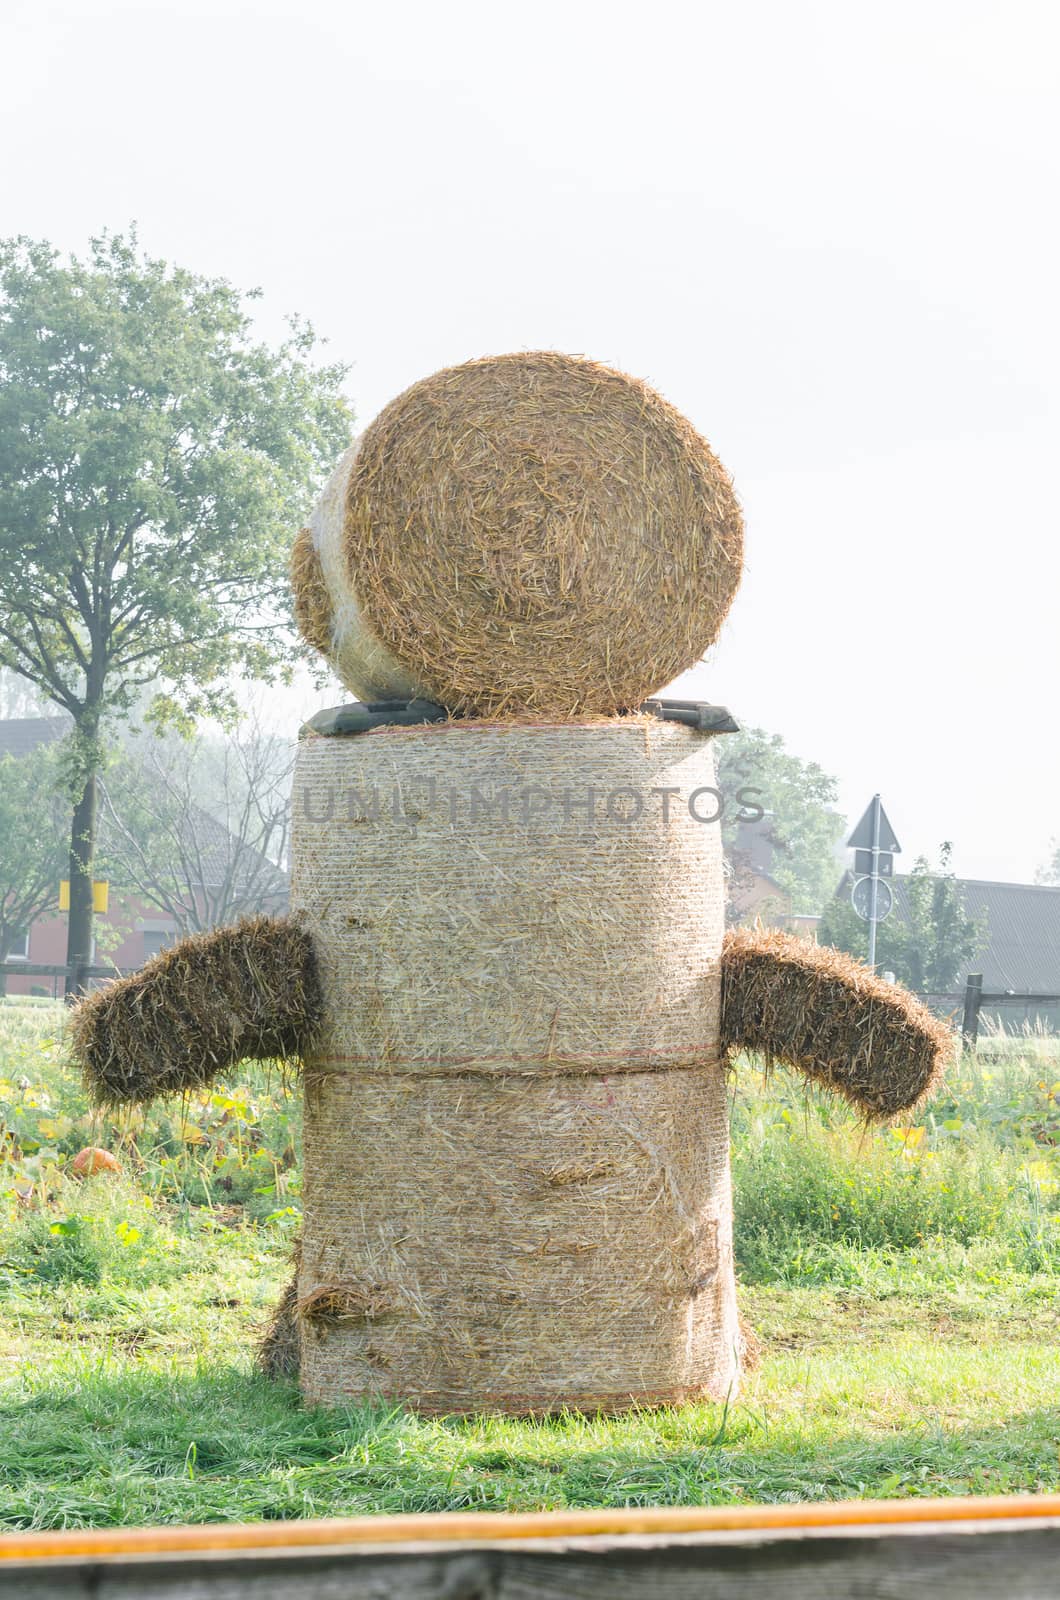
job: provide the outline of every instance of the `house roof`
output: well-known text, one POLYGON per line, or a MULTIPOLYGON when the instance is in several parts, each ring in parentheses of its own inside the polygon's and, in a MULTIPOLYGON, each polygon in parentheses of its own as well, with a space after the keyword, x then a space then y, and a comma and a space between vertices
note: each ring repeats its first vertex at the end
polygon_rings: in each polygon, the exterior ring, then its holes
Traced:
POLYGON ((767 813, 753 823, 742 818, 738 818, 735 844, 732 853, 740 855, 748 869, 759 875, 772 877, 772 869, 777 851, 773 829, 776 819, 771 813, 767 813))
MULTIPOLYGON (((987 880, 956 879, 956 883, 966 914, 985 927, 981 948, 968 964, 968 971, 982 972, 985 991, 1060 994, 1060 887, 1010 883, 987 880)), ((895 915, 909 919, 908 876, 896 876, 890 880, 895 894, 895 915)), ((849 885, 851 876, 848 872, 839 888, 849 885)), ((962 987, 967 973, 960 974, 962 987)))
POLYGON ((30 753, 41 746, 57 742, 70 730, 72 720, 63 716, 0 720, 0 757, 7 755, 19 757, 30 753))
MULTIPOLYGON (((229 877, 237 890, 253 883, 262 898, 282 898, 288 891, 287 873, 247 843, 242 845, 218 819, 200 807, 192 806, 186 819, 183 842, 184 850, 196 864, 199 880, 209 889, 220 887, 229 877)), ((55 743, 70 730, 72 720, 64 716, 0 720, 0 758, 8 754, 19 758, 44 745, 55 743)), ((101 818, 101 835, 106 833, 106 816, 101 818)))
POLYGON ((242 843, 215 817, 201 808, 192 806, 186 819, 182 842, 184 853, 194 865, 196 880, 211 888, 219 887, 229 880, 235 892, 245 891, 251 887, 264 899, 285 897, 288 892, 288 875, 249 843, 242 843))

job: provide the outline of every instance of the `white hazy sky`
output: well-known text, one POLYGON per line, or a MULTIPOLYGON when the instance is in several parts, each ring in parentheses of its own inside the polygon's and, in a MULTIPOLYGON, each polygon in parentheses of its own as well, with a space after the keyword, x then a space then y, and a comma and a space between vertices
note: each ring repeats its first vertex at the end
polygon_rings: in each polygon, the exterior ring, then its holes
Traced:
POLYGON ((1060 378, 1060 7, 1051 0, 893 0, 885 7, 814 0, 489 4, 180 3, 6 3, 2 31, 0 227, 80 250, 91 233, 137 220, 149 251, 265 291, 263 326, 272 335, 290 309, 306 314, 352 369, 348 391, 362 423, 418 376, 475 355, 542 346, 587 353, 647 378, 696 422, 734 474, 748 523, 748 574, 719 646, 681 688, 724 703, 840 776, 843 807, 853 819, 878 788, 910 860, 949 837, 964 875, 1029 879, 1060 831, 1056 669, 1060 666, 1057 453, 1060 378))

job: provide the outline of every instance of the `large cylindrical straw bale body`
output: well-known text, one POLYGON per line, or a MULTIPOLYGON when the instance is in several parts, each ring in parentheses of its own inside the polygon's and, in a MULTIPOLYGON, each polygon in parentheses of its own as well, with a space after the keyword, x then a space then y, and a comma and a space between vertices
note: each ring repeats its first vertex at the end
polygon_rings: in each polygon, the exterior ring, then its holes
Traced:
POLYGON ((377 1393, 432 1411, 599 1409, 731 1394, 738 1372, 726 1089, 718 1045, 723 883, 710 737, 687 727, 640 717, 581 723, 454 723, 303 740, 296 772, 293 903, 314 938, 325 995, 325 1025, 306 1064, 304 1225, 298 1287, 304 1392, 309 1401, 341 1402, 377 1393))

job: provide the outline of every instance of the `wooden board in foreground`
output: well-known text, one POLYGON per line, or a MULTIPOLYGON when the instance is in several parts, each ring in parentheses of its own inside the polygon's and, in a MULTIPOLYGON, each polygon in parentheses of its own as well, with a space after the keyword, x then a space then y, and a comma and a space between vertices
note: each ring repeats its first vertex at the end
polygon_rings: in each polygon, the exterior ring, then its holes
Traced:
POLYGON ((930 1600, 1040 1600, 1060 1593, 1060 1495, 958 1500, 921 1500, 648 1511, 587 1511, 534 1514, 447 1514, 278 1523, 0 1535, 0 1600, 217 1600, 534 1600, 598 1600, 664 1600, 829 1600, 932 1595, 930 1600))

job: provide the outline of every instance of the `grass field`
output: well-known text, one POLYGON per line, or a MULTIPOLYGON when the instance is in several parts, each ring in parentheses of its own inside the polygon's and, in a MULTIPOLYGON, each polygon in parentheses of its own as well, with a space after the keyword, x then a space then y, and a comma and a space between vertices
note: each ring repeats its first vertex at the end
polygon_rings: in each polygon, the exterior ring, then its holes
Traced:
POLYGON ((910 1128, 864 1133, 848 1114, 778 1074, 769 1082, 745 1065, 732 1086, 741 1308, 762 1342, 762 1358, 734 1405, 632 1413, 620 1419, 423 1421, 398 1409, 324 1412, 302 1409, 295 1390, 254 1374, 251 1348, 287 1275, 290 1241, 298 1223, 298 1099, 260 1069, 193 1100, 120 1120, 94 1118, 62 1055, 60 1007, 0 1003, 0 1529, 453 1509, 667 1504, 1060 1489, 1060 1058, 1054 1040, 990 1042, 954 1075, 943 1097, 910 1128), (70 1157, 85 1144, 103 1144, 121 1157, 123 1177, 76 1182, 68 1173, 70 1157))

